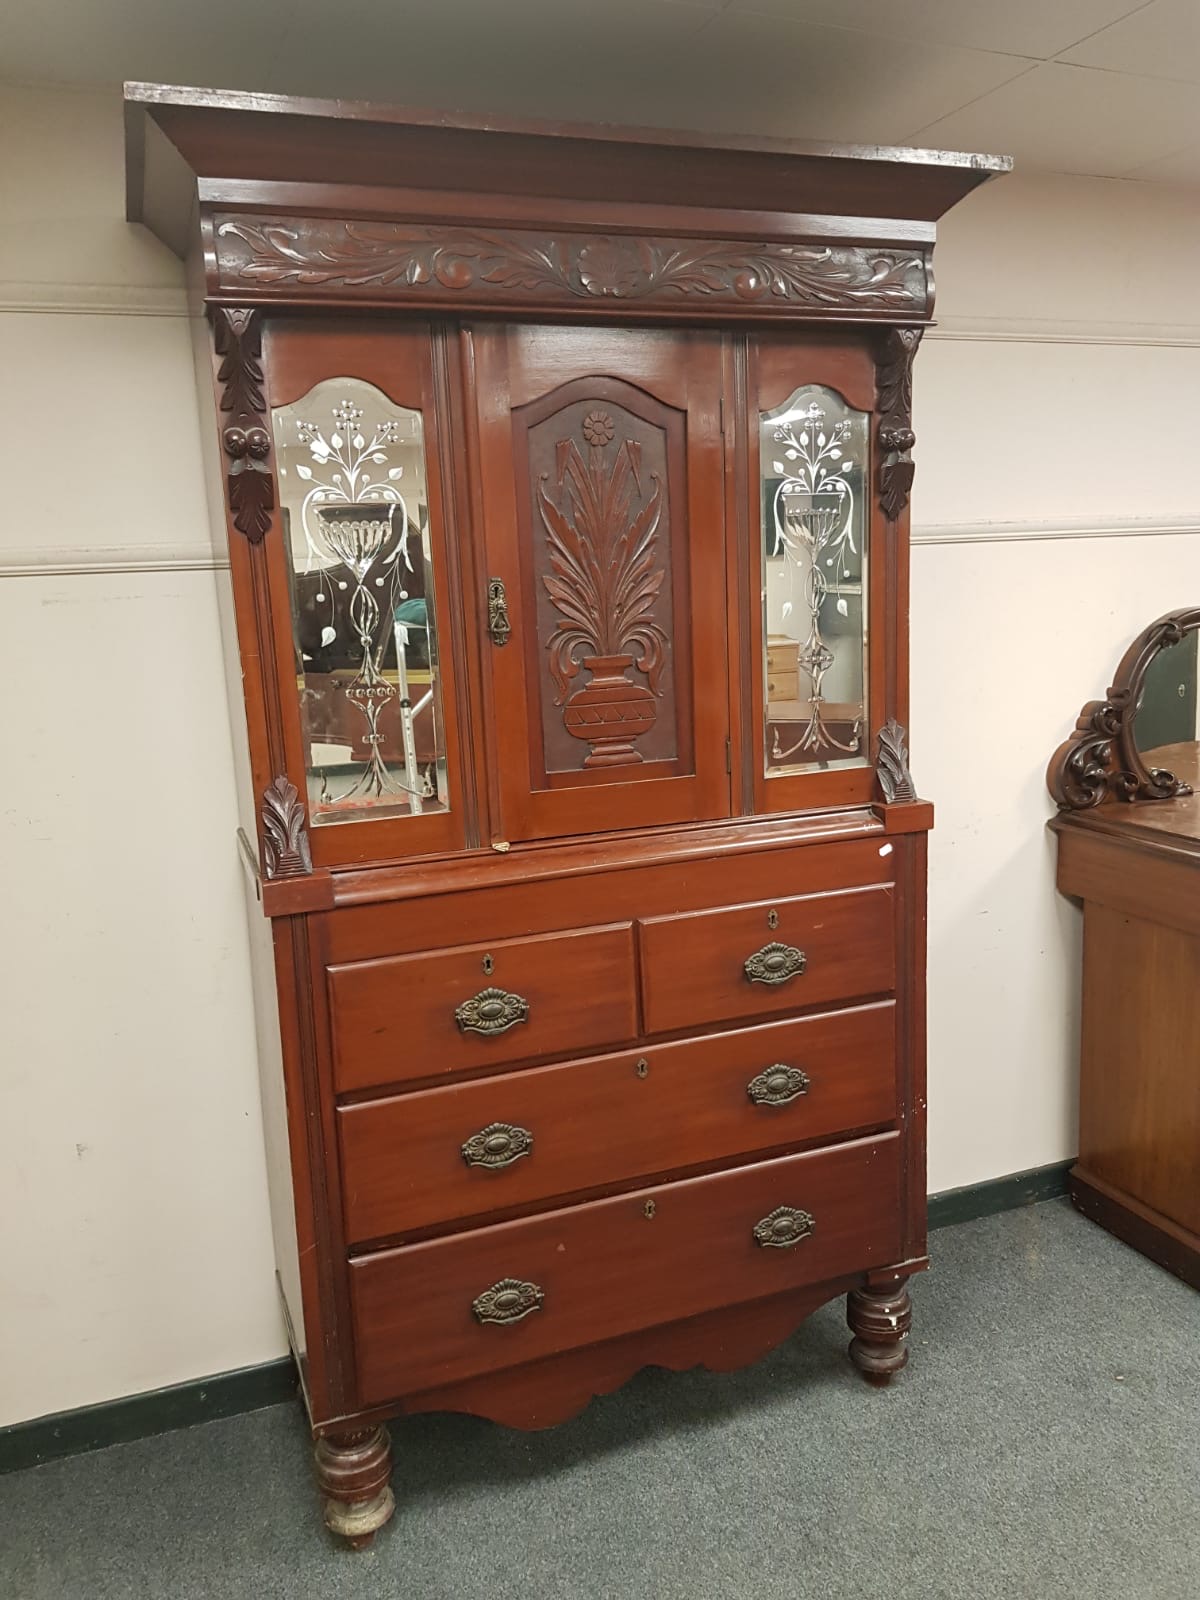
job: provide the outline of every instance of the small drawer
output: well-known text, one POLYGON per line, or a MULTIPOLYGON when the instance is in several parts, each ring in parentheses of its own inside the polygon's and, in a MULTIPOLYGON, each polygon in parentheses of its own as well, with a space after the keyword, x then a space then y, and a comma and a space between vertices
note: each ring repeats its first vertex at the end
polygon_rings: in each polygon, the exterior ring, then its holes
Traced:
POLYGON ((637 1034, 636 993, 632 924, 621 924, 331 966, 328 970, 336 1088, 341 1093, 541 1056, 573 1052, 600 1042, 622 1043, 637 1034))
POLYGON ((697 1028, 713 1023, 891 992, 894 986, 894 908, 891 887, 881 886, 645 920, 640 924, 645 1028, 649 1034, 697 1028))
POLYGON ((768 673, 799 673, 799 646, 797 642, 788 638, 768 640, 766 651, 768 673))
POLYGON ((353 1244, 678 1169, 886 1125, 896 1117, 893 1002, 885 1003, 461 1083, 339 1108, 338 1117, 346 1236, 353 1244))
POLYGON ((708 1175, 357 1259, 349 1264, 360 1406, 371 1405, 711 1310, 886 1265, 899 1257, 899 1137, 892 1133, 806 1154, 789 1156, 733 1171, 708 1175))
POLYGON ((772 672, 768 678, 767 685, 768 698, 775 700, 799 701, 800 696, 800 682, 798 672, 787 673, 781 672, 772 672))

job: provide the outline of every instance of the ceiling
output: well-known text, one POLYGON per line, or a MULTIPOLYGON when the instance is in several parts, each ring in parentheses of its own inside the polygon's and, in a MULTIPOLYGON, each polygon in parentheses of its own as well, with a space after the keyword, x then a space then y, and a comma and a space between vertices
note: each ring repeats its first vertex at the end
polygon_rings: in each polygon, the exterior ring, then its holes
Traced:
POLYGON ((25 83, 116 83, 126 79, 376 100, 435 108, 653 125, 863 143, 915 144, 1013 154, 1020 168, 1200 185, 1200 0, 202 0, 40 0, 37 5, 5 7, 0 27, 0 80, 25 83))

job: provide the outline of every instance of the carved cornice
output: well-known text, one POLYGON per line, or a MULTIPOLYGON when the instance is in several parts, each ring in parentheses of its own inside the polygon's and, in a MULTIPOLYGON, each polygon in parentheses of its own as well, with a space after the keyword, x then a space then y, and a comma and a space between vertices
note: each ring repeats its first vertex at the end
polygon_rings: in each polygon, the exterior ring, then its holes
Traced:
POLYGON ((888 802, 911 802, 918 799, 909 767, 906 746, 906 730, 893 717, 879 730, 876 769, 880 785, 888 802))
POLYGON ((915 440, 912 424, 912 365, 923 332, 920 328, 889 328, 881 337, 877 374, 877 444, 879 460, 878 487, 881 508, 888 519, 895 521, 907 506, 914 474, 911 453, 915 440))
POLYGON ((263 381, 260 314, 253 309, 214 307, 211 312, 215 347, 220 360, 217 376, 220 409, 229 419, 221 434, 221 446, 229 462, 226 475, 227 502, 233 523, 252 543, 259 543, 269 527, 275 503, 273 474, 266 464, 271 448, 263 381))
POLYGON ((441 227, 400 222, 291 217, 218 216, 213 220, 219 293, 429 302, 447 305, 580 306, 615 309, 640 304, 706 303, 734 312, 844 317, 928 316, 932 296, 923 252, 842 244, 758 242, 441 227))
POLYGON ((278 776, 264 792, 261 815, 265 877, 271 880, 303 876, 313 872, 304 806, 300 801, 296 787, 284 776, 278 776))
POLYGON ((1105 699, 1087 702, 1080 714, 1073 735, 1057 749, 1047 769, 1047 786, 1059 809, 1076 810, 1098 806, 1111 795, 1126 801, 1168 799, 1192 793, 1191 787, 1164 769, 1147 767, 1137 747, 1135 722, 1149 665, 1161 650, 1180 642, 1187 634, 1200 629, 1200 606, 1165 614, 1138 635, 1123 655, 1105 699))

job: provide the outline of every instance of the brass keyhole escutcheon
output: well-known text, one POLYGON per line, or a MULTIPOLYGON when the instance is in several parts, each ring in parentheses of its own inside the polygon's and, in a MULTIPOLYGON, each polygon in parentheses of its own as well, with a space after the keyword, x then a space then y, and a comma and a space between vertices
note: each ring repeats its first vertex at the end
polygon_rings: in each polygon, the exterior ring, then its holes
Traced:
POLYGON ((635 1071, 639 1079, 644 1079, 648 1076, 649 1068, 649 1063, 644 1057, 636 1062, 635 1071))
POLYGON ((493 957, 489 954, 485 954, 482 961, 482 970, 485 976, 489 976, 493 974, 494 970, 494 964, 493 957))
POLYGON ((644 1202, 643 1210, 644 1216, 648 1219, 653 1219, 656 1213, 656 1204, 653 1199, 649 1199, 644 1202))
POLYGON ((773 908, 767 913, 767 924, 770 930, 778 929, 779 919, 778 911, 773 908))

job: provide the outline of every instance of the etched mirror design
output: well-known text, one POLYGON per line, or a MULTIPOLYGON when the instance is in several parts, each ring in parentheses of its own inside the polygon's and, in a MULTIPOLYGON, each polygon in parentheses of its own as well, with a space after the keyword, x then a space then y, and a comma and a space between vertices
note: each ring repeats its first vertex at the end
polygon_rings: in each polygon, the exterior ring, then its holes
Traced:
POLYGON ((798 388, 781 408, 760 415, 760 458, 763 571, 765 769, 768 776, 867 764, 867 500, 868 418, 828 388, 810 385, 798 388))
POLYGON ((447 795, 422 413, 395 405, 374 387, 354 378, 333 378, 319 383, 300 401, 271 412, 286 537, 301 723, 305 744, 310 814, 315 825, 446 810, 447 795))

